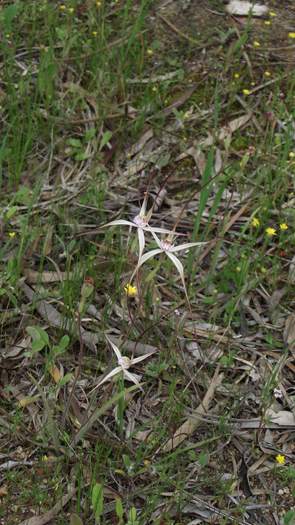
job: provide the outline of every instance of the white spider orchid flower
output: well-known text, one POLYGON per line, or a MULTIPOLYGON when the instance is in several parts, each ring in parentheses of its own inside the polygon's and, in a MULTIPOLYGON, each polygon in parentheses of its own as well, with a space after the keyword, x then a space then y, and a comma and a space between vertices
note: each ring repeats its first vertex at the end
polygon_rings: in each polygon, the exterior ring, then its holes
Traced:
POLYGON ((173 254, 176 252, 183 251, 189 249, 193 247, 200 246, 208 243, 205 242, 197 242, 185 243, 178 246, 174 246, 172 242, 173 236, 169 235, 167 239, 161 241, 154 232, 151 232, 158 246, 158 248, 152 250, 142 255, 134 272, 131 278, 131 281, 140 266, 142 266, 149 259, 158 255, 164 252, 172 262, 176 268, 181 278, 182 283, 186 297, 189 303, 185 282, 183 265, 180 260, 173 254))
POLYGON ((156 352, 151 352, 141 356, 131 359, 126 356, 122 356, 120 351, 116 345, 110 339, 106 334, 106 338, 115 354, 118 362, 118 366, 116 367, 104 377, 103 377, 92 391, 93 392, 97 388, 121 372, 123 373, 123 377, 127 380, 134 383, 135 385, 139 385, 140 380, 142 376, 134 373, 129 372, 129 368, 138 363, 146 359, 150 356, 156 352))
POLYGON ((138 239, 139 243, 139 260, 140 260, 144 250, 145 244, 145 239, 144 232, 148 231, 151 232, 169 234, 172 232, 163 228, 153 227, 149 225, 149 221, 152 215, 152 209, 147 212, 146 209, 148 196, 146 194, 141 208, 139 214, 132 219, 131 221, 120 219, 109 222, 104 227, 115 225, 124 225, 137 228, 138 239))

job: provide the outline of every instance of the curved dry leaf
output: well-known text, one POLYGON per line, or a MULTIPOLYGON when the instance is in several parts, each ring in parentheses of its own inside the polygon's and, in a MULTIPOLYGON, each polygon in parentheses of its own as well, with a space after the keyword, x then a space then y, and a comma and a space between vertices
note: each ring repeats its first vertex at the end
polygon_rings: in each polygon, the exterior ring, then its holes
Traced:
POLYGON ((283 334, 284 341, 293 354, 295 351, 295 314, 290 314, 286 320, 285 326, 283 334))
POLYGON ((252 2, 240 0, 231 0, 227 6, 226 5, 226 10, 229 14, 239 16, 247 16, 252 13, 252 16, 259 17, 266 15, 268 12, 268 7, 260 4, 253 4, 252 2))
POLYGON ((267 418, 271 418, 272 422, 275 423, 280 426, 295 426, 295 416, 291 413, 293 412, 283 410, 276 413, 273 409, 269 408, 266 412, 265 414, 267 418))

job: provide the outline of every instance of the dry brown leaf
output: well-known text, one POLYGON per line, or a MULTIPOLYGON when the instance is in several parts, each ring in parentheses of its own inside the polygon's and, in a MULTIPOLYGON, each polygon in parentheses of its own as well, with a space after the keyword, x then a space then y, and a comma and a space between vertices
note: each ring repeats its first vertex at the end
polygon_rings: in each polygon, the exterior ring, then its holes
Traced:
POLYGON ((33 396, 27 396, 19 400, 19 406, 22 408, 24 408, 32 404, 38 400, 40 396, 41 395, 37 395, 33 396))
POLYGON ((290 283, 295 284, 295 256, 294 256, 291 261, 289 268, 288 278, 290 282, 290 283))
POLYGON ((32 284, 39 283, 51 283, 61 281, 63 281, 67 279, 71 279, 71 275, 70 274, 65 272, 45 271, 40 273, 41 272, 36 271, 26 268, 23 272, 26 278, 26 281, 32 284))
POLYGON ((221 128, 220 132, 218 137, 220 141, 224 141, 225 139, 229 137, 236 131, 243 126, 250 120, 251 116, 251 114, 246 114, 231 121, 226 125, 221 128))
POLYGON ((285 344, 286 344, 292 353, 294 353, 295 351, 295 314, 291 314, 287 319, 285 325, 283 336, 285 344))
POLYGON ((14 358, 18 356, 25 350, 30 346, 31 338, 29 337, 24 337, 24 338, 19 341, 19 342, 12 346, 7 348, 7 350, 4 350, 3 354, 3 358, 14 358))
POLYGON ((192 415, 179 427, 172 438, 165 444, 163 448, 158 450, 158 452, 168 452, 173 450, 193 433, 198 426, 201 420, 200 417, 204 415, 208 410, 211 402, 214 396, 216 388, 220 385, 223 379, 223 373, 219 374, 219 367, 217 367, 215 373, 203 400, 200 404, 197 409, 193 411, 192 415))
POLYGON ((8 495, 8 490, 7 485, 2 485, 0 488, 0 498, 1 498, 8 495))
POLYGON ((229 14, 237 16, 248 16, 250 13, 253 16, 258 17, 265 16, 268 12, 268 7, 264 5, 258 4, 254 4, 250 1, 238 0, 231 0, 225 9, 229 14))
POLYGON ((70 519, 70 525, 83 525, 83 523, 81 519, 78 515, 74 514, 71 514, 70 519))
POLYGON ((55 382, 55 383, 59 383, 59 382, 63 377, 63 370, 61 366, 60 370, 56 365, 53 365, 49 367, 49 372, 51 376, 55 382))
POLYGON ((272 422, 273 422, 280 426, 295 426, 295 417, 292 413, 292 412, 284 410, 276 412, 276 411, 271 408, 269 408, 266 412, 265 414, 267 418, 271 418, 272 422))

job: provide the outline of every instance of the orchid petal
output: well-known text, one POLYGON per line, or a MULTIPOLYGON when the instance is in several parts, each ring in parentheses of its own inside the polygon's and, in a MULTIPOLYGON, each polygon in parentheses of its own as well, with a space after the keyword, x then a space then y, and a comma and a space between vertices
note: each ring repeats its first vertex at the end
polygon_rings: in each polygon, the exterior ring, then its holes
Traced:
POLYGON ((166 252, 168 256, 175 266, 181 278, 183 285, 185 285, 184 278, 184 271, 183 266, 181 262, 176 256, 169 252, 166 252))
POLYGON ((156 352, 151 352, 149 353, 148 353, 144 355, 137 357, 131 360, 131 366, 132 366, 137 363, 144 360, 155 353, 156 352))
POLYGON ((129 371, 125 370, 122 372, 124 373, 124 377, 130 381, 137 385, 139 385, 139 382, 141 378, 141 376, 137 374, 130 373, 129 371))
POLYGON ((145 194, 144 198, 139 214, 140 217, 142 217, 146 216, 146 208, 148 197, 148 196, 149 195, 145 194))
POLYGON ((177 269, 181 278, 181 279, 186 297, 189 304, 189 300, 186 288, 184 277, 184 271, 183 266, 181 262, 176 256, 169 252, 167 252, 167 254, 170 259, 173 263, 177 269))
POLYGON ((115 353, 118 360, 119 361, 122 357, 120 350, 118 348, 111 340, 106 334, 105 336, 107 340, 111 346, 114 352, 115 353))
POLYGON ((132 281, 139 268, 149 259, 163 252, 163 250, 161 249, 154 249, 149 252, 145 253, 139 260, 137 265, 130 279, 130 281, 132 281))
POLYGON ((145 239, 143 230, 140 228, 137 229, 139 244, 139 261, 141 258, 144 250, 145 244, 145 239))
POLYGON ((135 225, 133 222, 121 219, 120 219, 109 222, 101 227, 106 227, 114 225, 127 225, 132 227, 136 227, 136 223, 135 225))
POLYGON ((153 257, 163 252, 163 250, 159 248, 152 250, 144 254, 140 259, 138 263, 137 269, 148 260, 153 257))
MULTIPOLYGON (((171 231, 163 228, 160 228, 147 225, 144 229, 151 232, 151 233, 153 232, 167 234, 172 234, 175 233, 171 231)), ((179 233, 178 235, 180 235, 179 233)))
POLYGON ((161 250, 162 251, 163 251, 162 247, 161 242, 157 235, 155 234, 153 229, 150 229, 151 232, 158 246, 161 250))
POLYGON ((100 386, 106 382, 114 376, 121 372, 122 370, 123 369, 119 366, 115 368, 104 377, 96 386, 92 391, 92 392, 99 386, 100 386))
POLYGON ((194 243, 190 243, 182 244, 178 246, 172 246, 171 248, 171 252, 176 252, 188 249, 193 247, 203 245, 208 243, 204 242, 192 242, 194 243))

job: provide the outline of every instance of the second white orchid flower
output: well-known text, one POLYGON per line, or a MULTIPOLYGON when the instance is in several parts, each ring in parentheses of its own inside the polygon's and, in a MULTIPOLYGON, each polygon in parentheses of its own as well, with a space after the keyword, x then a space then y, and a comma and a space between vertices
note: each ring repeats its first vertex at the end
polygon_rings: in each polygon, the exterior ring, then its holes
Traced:
POLYGON ((136 357, 131 359, 126 356, 122 356, 122 355, 118 347, 114 344, 110 338, 106 334, 106 338, 115 354, 118 362, 118 366, 116 367, 99 381, 99 382, 91 392, 95 390, 100 386, 112 378, 120 373, 123 373, 123 377, 127 380, 134 383, 134 384, 139 385, 139 382, 142 376, 134 373, 129 372, 129 368, 134 365, 146 359, 150 356, 156 352, 150 352, 142 356, 136 357))
POLYGON ((176 246, 172 243, 173 235, 169 235, 166 240, 160 240, 154 232, 151 232, 158 246, 158 248, 152 250, 142 255, 135 270, 132 275, 131 280, 132 280, 134 276, 142 265, 151 258, 156 256, 164 252, 172 262, 176 268, 181 278, 182 283, 186 297, 189 303, 185 282, 183 266, 179 258, 174 255, 175 252, 183 251, 189 249, 193 247, 200 246, 208 243, 205 242, 194 242, 186 243, 176 246))

